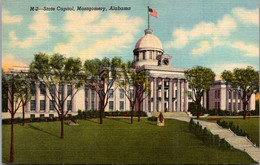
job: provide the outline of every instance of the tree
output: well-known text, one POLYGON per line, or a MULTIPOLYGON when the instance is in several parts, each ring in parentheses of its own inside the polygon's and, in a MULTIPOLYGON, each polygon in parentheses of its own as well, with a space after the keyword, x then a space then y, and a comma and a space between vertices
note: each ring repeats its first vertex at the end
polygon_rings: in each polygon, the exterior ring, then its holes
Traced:
POLYGON ((209 90, 210 86, 214 83, 215 79, 215 74, 210 68, 199 66, 197 66, 193 68, 184 72, 185 76, 186 80, 187 79, 189 86, 192 90, 194 94, 194 97, 192 97, 193 102, 197 105, 197 117, 198 119, 200 115, 201 105, 201 99, 205 91, 209 90))
POLYGON ((126 63, 122 64, 122 70, 124 78, 124 81, 119 81, 118 85, 119 83, 120 88, 124 90, 124 93, 128 100, 129 100, 131 108, 131 124, 133 124, 133 113, 135 105, 137 104, 138 118, 138 123, 140 120, 140 109, 141 104, 143 101, 148 95, 144 97, 143 96, 144 93, 147 92, 149 93, 150 92, 149 88, 148 79, 149 74, 147 71, 143 70, 138 72, 134 69, 133 69, 130 61, 129 61, 126 63), (132 86, 133 88, 130 87, 132 86))
POLYGON ((23 89, 25 88, 24 77, 23 75, 18 75, 20 74, 13 75, 13 74, 9 76, 8 81, 8 110, 11 116, 11 130, 10 155, 10 162, 13 162, 14 160, 14 123, 14 119, 15 115, 18 110, 22 105, 22 100, 20 96, 25 94, 23 89))
POLYGON ((64 137, 64 120, 69 111, 69 108, 65 109, 64 107, 65 103, 69 96, 71 96, 71 101, 82 86, 83 86, 84 82, 85 76, 82 71, 82 61, 78 58, 67 58, 62 55, 58 54, 54 54, 50 56, 43 53, 39 53, 34 55, 34 59, 30 65, 30 74, 35 81, 52 90, 54 92, 49 92, 49 94, 45 94, 54 104, 54 110, 58 113, 59 119, 61 123, 61 133, 60 138, 63 139, 64 137), (64 96, 62 91, 63 87, 69 83, 72 87, 71 91, 76 91, 65 94, 64 96))
POLYGON ((18 72, 16 78, 15 83, 17 88, 19 88, 18 92, 15 94, 16 99, 20 100, 22 103, 22 110, 23 118, 22 116, 23 120, 23 124, 22 124, 24 127, 25 119, 25 106, 30 99, 31 99, 31 95, 30 90, 31 81, 27 73, 20 72, 19 74, 18 72))
POLYGON ((246 119, 246 112, 248 101, 249 101, 252 94, 258 92, 259 90, 259 72, 254 70, 251 66, 248 66, 248 67, 244 69, 236 68, 233 71, 233 72, 225 70, 221 73, 221 75, 222 79, 226 81, 228 85, 230 85, 231 88, 238 91, 239 96, 240 95, 243 105, 244 117, 242 118, 246 119), (242 96, 241 94, 242 92, 242 96))
POLYGON ((149 72, 145 70, 143 70, 138 72, 137 73, 133 78, 132 80, 133 80, 137 96, 137 106, 138 110, 137 108, 138 114, 138 122, 140 121, 141 111, 141 106, 145 98, 147 98, 151 91, 150 92, 148 80, 149 72), (147 93, 148 94, 144 96, 145 93, 147 93))
POLYGON ((3 68, 2 70, 2 112, 8 112, 8 82, 6 78, 6 74, 3 72, 3 68))
POLYGON ((120 75, 121 75, 117 68, 120 68, 122 62, 120 58, 116 57, 112 58, 112 60, 110 60, 110 59, 106 57, 101 60, 97 59, 97 58, 90 60, 86 60, 84 64, 84 69, 86 74, 88 75, 85 84, 92 89, 95 90, 99 97, 100 103, 100 124, 104 123, 103 122, 103 113, 106 106, 107 106, 109 97, 113 94, 117 87, 115 83, 117 79, 120 79, 120 75), (111 88, 115 87, 115 89, 111 88))

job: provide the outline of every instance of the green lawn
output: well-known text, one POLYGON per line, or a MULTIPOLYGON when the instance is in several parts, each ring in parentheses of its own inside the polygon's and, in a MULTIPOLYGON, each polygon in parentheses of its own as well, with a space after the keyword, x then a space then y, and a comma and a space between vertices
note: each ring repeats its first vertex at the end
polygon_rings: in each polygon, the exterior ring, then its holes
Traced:
MULTIPOLYGON (((60 129, 60 122, 38 123, 29 123, 25 126, 15 125, 15 163, 47 164, 68 163, 66 164, 93 163, 100 164, 105 163, 109 164, 114 163, 134 163, 145 164, 143 163, 164 164, 168 163, 175 164, 240 164, 255 163, 246 153, 236 150, 223 150, 212 147, 206 146, 192 134, 188 131, 188 123, 175 120, 166 120, 166 127, 158 127, 155 122, 151 122, 143 118, 139 124, 135 119, 133 125, 130 124, 130 119, 104 119, 103 125, 98 124, 99 119, 91 119, 89 120, 79 120, 79 126, 71 126, 65 125, 65 137, 63 140, 59 139, 60 129)), ((10 139, 10 125, 3 125, 3 162, 7 164, 9 159, 10 139)))
MULTIPOLYGON (((250 138, 250 140, 258 146, 259 146, 259 117, 247 117, 245 120, 241 118, 221 118, 221 121, 224 120, 228 122, 233 122, 235 126, 238 125, 240 126, 238 127, 244 130, 249 134, 250 138)), ((216 122, 216 121, 217 120, 213 121, 216 122)), ((201 119, 203 119, 202 117, 201 119)), ((207 121, 209 121, 208 119, 207 121)))

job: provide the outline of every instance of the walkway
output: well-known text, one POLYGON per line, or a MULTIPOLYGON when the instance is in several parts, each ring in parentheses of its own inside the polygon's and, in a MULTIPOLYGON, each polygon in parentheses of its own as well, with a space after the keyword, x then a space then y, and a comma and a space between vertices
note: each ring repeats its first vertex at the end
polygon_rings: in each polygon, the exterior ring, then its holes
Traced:
MULTIPOLYGON (((229 129, 225 129, 218 125, 218 124, 210 122, 194 119, 195 124, 196 123, 199 122, 199 123, 203 128, 205 127, 213 133, 211 134, 218 135, 219 135, 220 138, 225 138, 225 139, 230 145, 239 150, 244 151, 250 156, 257 162, 260 162, 260 148, 255 146, 247 137, 239 136, 238 136, 235 134, 229 129)), ((183 117, 181 117, 175 116, 173 117, 166 117, 182 121, 188 122, 190 121, 190 117, 181 116, 183 117)))

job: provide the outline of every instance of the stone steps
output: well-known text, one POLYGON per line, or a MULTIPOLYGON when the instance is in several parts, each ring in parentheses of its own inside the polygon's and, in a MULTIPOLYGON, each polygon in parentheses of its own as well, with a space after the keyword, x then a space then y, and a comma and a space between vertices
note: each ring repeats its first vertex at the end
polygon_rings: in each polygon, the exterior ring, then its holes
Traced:
MULTIPOLYGON (((220 138, 225 138, 225 139, 229 144, 235 148, 245 152, 253 159, 257 162, 259 163, 260 161, 260 148, 255 146, 254 145, 247 137, 238 136, 235 134, 229 129, 225 129, 219 126, 218 124, 210 122, 194 119, 195 124, 196 123, 199 122, 199 123, 203 128, 205 127, 215 135, 219 135, 220 138)), ((175 119, 188 122, 190 121, 188 117, 173 117, 173 119, 175 119)))

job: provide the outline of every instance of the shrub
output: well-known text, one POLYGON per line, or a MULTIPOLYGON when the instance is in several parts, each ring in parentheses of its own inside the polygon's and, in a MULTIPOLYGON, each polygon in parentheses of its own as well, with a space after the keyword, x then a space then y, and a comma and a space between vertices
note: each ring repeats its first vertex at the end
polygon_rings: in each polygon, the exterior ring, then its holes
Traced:
POLYGON ((148 120, 149 121, 157 121, 157 117, 151 116, 153 117, 149 117, 147 118, 148 120))

